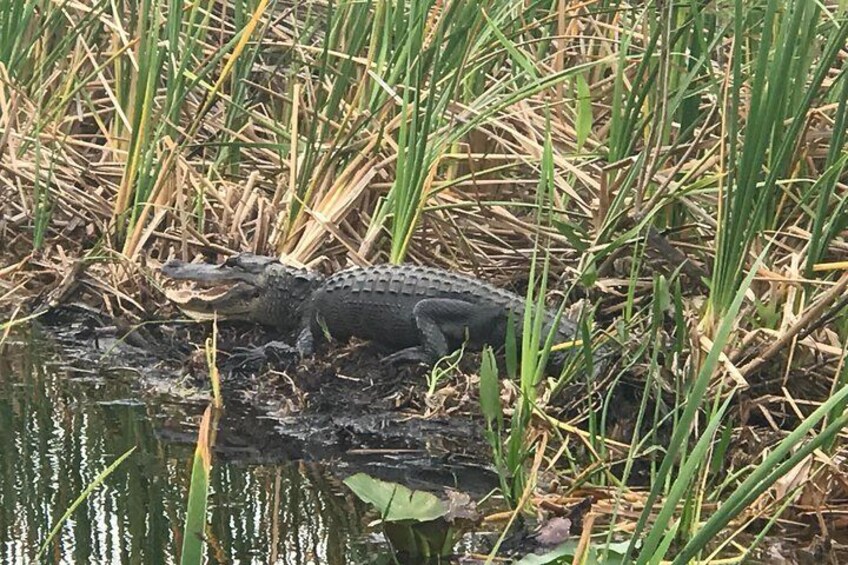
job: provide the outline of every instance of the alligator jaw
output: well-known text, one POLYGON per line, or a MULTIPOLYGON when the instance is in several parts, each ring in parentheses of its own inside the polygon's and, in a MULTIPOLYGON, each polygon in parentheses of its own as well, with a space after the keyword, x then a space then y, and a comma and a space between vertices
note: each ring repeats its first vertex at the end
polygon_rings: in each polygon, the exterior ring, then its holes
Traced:
POLYGON ((218 265, 187 263, 173 259, 162 266, 161 272, 169 278, 180 281, 188 281, 190 285, 177 288, 166 288, 165 293, 167 298, 177 304, 180 309, 192 318, 199 320, 211 320, 217 313, 218 319, 243 320, 250 321, 254 319, 259 295, 263 292, 260 273, 247 271, 226 264, 218 265))
POLYGON ((258 281, 259 271, 249 271, 232 266, 227 263, 219 265, 187 263, 179 260, 170 260, 161 267, 161 272, 169 278, 177 280, 186 280, 200 283, 209 282, 207 283, 242 281, 256 285, 258 281))

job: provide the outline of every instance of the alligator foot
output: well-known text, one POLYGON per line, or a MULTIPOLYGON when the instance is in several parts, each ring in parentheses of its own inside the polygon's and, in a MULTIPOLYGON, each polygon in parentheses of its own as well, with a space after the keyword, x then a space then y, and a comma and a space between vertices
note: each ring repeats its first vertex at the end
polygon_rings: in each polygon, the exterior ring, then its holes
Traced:
POLYGON ((266 364, 274 366, 280 365, 286 362, 299 359, 300 355, 299 349, 281 341, 271 341, 263 345, 252 348, 236 348, 225 363, 224 367, 229 370, 258 371, 266 364))
POLYGON ((421 346, 414 346, 396 352, 385 357, 380 361, 385 365, 392 365, 404 363, 418 363, 431 364, 431 358, 421 346))

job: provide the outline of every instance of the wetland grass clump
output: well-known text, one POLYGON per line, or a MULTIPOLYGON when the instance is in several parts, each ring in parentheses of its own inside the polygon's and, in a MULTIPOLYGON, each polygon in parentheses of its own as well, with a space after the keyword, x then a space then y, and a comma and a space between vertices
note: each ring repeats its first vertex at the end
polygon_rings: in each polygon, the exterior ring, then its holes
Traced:
MULTIPOLYGON (((264 0, 207 0, 179 6, 160 0, 76 3, 0 0, 0 307, 18 317, 21 301, 56 304, 71 298, 139 322, 154 316, 159 298, 150 274, 166 259, 249 251, 284 256, 290 263, 330 267, 386 261, 426 263, 528 288, 528 303, 591 301, 595 330, 583 325, 580 362, 556 378, 541 378, 540 358, 527 343, 505 372, 518 381, 500 380, 489 352, 482 358, 480 404, 511 515, 558 512, 591 495, 594 504, 575 533, 580 555, 621 555, 640 564, 752 558, 772 533, 789 530, 826 540, 844 523, 846 436, 846 239, 846 7, 843 2, 790 0, 648 2, 456 1, 270 3, 264 0), (599 333, 618 344, 618 362, 587 381, 579 377, 599 333)), ((525 341, 540 324, 525 318, 525 341)))

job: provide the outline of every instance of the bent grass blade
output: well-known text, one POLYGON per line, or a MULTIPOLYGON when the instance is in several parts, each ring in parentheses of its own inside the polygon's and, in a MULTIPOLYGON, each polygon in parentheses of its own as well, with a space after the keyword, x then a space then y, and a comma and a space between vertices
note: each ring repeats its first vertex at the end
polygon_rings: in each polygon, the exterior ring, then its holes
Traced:
POLYGON ((97 476, 93 482, 80 494, 54 526, 37 553, 34 561, 39 562, 48 547, 65 522, 73 513, 88 497, 94 490, 102 484, 104 480, 114 472, 120 465, 125 460, 135 451, 136 445, 128 450, 97 476))

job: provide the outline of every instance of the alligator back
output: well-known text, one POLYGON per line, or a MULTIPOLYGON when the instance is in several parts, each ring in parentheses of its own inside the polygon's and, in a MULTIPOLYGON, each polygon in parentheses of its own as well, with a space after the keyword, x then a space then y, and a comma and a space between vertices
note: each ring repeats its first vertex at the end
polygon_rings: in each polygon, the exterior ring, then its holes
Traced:
MULTIPOLYGON (((444 311, 439 314, 446 325, 450 326, 453 317, 457 325, 456 331, 448 332, 451 347, 459 347, 466 335, 474 347, 487 343, 496 346, 503 345, 507 321, 510 315, 517 321, 520 338, 520 324, 524 310, 524 299, 516 294, 476 279, 436 268, 407 265, 379 265, 370 267, 348 269, 329 276, 313 294, 312 321, 336 339, 343 340, 353 336, 375 341, 394 347, 408 347, 420 345, 421 337, 414 313, 417 304, 427 299, 446 299, 444 311), (460 304, 455 300, 474 305, 470 310, 481 315, 468 317, 467 311, 461 316, 451 311, 451 305, 460 304)), ((562 320, 557 329, 558 339, 563 341, 574 338, 576 331, 574 324, 568 320, 562 320)), ((550 328, 555 316, 546 310, 546 328, 550 328)))

